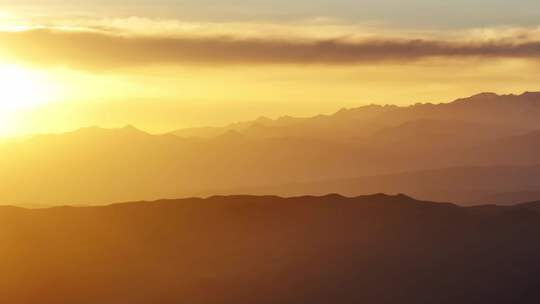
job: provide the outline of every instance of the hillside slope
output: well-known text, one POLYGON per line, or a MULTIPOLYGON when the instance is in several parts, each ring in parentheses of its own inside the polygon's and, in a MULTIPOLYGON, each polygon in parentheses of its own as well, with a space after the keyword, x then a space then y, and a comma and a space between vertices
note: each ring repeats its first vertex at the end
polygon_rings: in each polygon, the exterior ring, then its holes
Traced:
POLYGON ((0 268, 0 300, 10 304, 97 303, 197 303, 201 304, 228 303, 321 303, 377 303, 381 304, 426 303, 537 303, 540 299, 538 280, 540 273, 540 216, 538 203, 507 207, 490 206, 466 208, 453 205, 417 201, 404 195, 390 196, 381 195, 347 198, 336 195, 290 198, 237 196, 121 204, 104 207, 73 208, 69 207, 35 210, 0 207, 0 268))

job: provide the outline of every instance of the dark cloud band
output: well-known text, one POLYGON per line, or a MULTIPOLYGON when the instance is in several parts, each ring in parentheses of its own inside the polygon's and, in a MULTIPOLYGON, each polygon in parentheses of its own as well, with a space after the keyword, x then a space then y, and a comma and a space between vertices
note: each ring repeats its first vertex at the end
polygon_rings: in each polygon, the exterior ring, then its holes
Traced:
POLYGON ((33 30, 21 32, 0 32, 1 49, 23 61, 38 64, 65 65, 80 68, 92 68, 97 69, 145 65, 178 64, 226 65, 239 64, 317 64, 332 65, 383 62, 406 62, 438 57, 456 58, 465 57, 494 58, 540 58, 540 41, 518 42, 499 41, 485 42, 451 42, 432 40, 381 39, 353 42, 342 39, 313 41, 308 40, 296 41, 284 39, 280 40, 264 39, 237 39, 233 37, 155 37, 121 36, 92 32, 81 32, 46 30, 33 30))

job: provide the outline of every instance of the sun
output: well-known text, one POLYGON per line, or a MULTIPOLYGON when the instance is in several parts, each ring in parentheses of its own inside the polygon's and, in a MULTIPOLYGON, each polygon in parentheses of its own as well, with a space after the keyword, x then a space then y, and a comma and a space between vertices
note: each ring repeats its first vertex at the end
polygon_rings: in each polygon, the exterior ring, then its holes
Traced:
POLYGON ((0 135, 5 135, 13 131, 13 122, 17 116, 22 112, 30 110, 44 104, 51 102, 54 97, 54 87, 43 74, 16 65, 8 64, 0 64, 0 135))
POLYGON ((0 64, 0 109, 7 110, 20 110, 46 103, 50 101, 53 89, 44 77, 40 74, 15 65, 0 64))

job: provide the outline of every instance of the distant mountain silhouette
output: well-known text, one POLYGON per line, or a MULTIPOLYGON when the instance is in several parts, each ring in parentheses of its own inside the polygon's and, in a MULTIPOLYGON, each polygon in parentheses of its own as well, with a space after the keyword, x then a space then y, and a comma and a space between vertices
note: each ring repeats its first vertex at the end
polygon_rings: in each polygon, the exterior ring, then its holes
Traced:
POLYGON ((152 135, 130 126, 118 129, 86 128, 65 134, 36 136, 22 141, 0 144, 0 203, 11 204, 53 205, 70 203, 99 204, 118 201, 149 200, 190 196, 205 196, 237 190, 241 193, 272 194, 320 194, 328 191, 354 195, 372 192, 407 192, 426 199, 445 199, 462 203, 488 203, 506 193, 535 193, 539 191, 536 172, 540 159, 540 93, 525 93, 521 95, 501 95, 485 93, 445 104, 418 104, 407 107, 370 105, 353 109, 343 109, 332 115, 321 115, 309 118, 284 117, 274 120, 264 117, 248 122, 237 123, 221 128, 188 129, 161 135, 152 135), (508 174, 502 167, 518 167, 526 173, 508 174), (471 171, 462 168, 486 168, 471 171), (344 185, 335 185, 334 181, 342 181, 344 185), (291 185, 302 185, 292 190, 291 185))
POLYGON ((284 117, 274 120, 262 119, 241 123, 236 123, 220 128, 210 128, 188 129, 176 131, 175 134, 184 137, 212 137, 230 130, 234 130, 248 134, 250 129, 253 125, 263 125, 269 128, 267 136, 329 135, 333 131, 338 131, 332 136, 350 136, 357 137, 359 132, 369 134, 382 128, 398 126, 407 122, 422 121, 457 121, 491 125, 500 125, 517 129, 540 129, 540 123, 537 118, 540 113, 540 92, 527 92, 520 95, 499 95, 492 93, 484 93, 446 103, 435 104, 431 103, 420 103, 410 106, 401 107, 389 105, 384 106, 373 105, 350 109, 343 109, 332 115, 321 115, 310 118, 298 118, 284 117))
POLYGON ((197 303, 201 304, 226 303, 308 303, 319 304, 376 303, 380 304, 431 303, 539 303, 538 279, 540 272, 540 202, 506 207, 488 206, 465 208, 454 205, 417 201, 405 195, 378 195, 348 198, 337 195, 289 198, 240 196, 130 203, 101 207, 76 208, 66 207, 38 210, 0 207, 0 268, 0 295, 2 302, 11 304, 102 303, 197 303))

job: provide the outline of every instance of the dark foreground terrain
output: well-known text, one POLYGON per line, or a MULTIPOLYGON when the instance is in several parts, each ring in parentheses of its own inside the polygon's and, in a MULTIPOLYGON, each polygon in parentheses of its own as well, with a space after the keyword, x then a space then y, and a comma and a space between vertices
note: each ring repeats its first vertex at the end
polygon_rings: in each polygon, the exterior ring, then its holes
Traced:
POLYGON ((21 304, 99 303, 104 304, 161 303, 216 304, 309 303, 313 304, 370 303, 540 303, 540 202, 506 207, 489 206, 466 208, 453 205, 417 201, 402 195, 394 196, 378 195, 352 198, 330 195, 322 197, 279 198, 275 197, 220 197, 120 204, 106 207, 62 208, 31 210, 8 207, 0 207, 0 303, 21 304))

